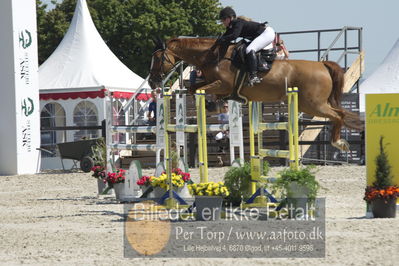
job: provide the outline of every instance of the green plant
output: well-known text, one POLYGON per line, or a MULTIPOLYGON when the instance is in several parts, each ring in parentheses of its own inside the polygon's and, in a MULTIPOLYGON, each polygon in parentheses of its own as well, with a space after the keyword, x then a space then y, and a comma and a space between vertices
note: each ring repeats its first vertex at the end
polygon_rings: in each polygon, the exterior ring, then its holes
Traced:
MULTIPOLYGON (((231 203, 234 205, 239 205, 242 199, 248 199, 251 195, 250 191, 251 181, 251 167, 249 162, 245 162, 243 166, 239 167, 230 167, 226 173, 224 177, 224 183, 228 190, 229 190, 230 194, 226 199, 226 201, 231 203)), ((264 161, 263 166, 263 174, 266 175, 269 170, 269 165, 267 161, 264 161)))
POLYGON ((91 147, 92 157, 94 161, 94 165, 99 166, 106 167, 106 146, 104 138, 101 138, 97 139, 96 145, 95 145, 91 147))
POLYGON ((315 173, 314 170, 315 166, 306 166, 308 167, 297 169, 299 170, 289 168, 279 172, 280 177, 276 179, 278 180, 272 185, 273 190, 281 191, 283 198, 289 197, 291 193, 290 188, 293 183, 297 183, 297 184, 306 188, 307 192, 307 197, 309 201, 313 201, 316 199, 317 193, 320 188, 319 184, 315 177, 315 173))
POLYGON ((176 150, 176 147, 172 147, 171 152, 171 156, 170 154, 172 165, 171 164, 172 168, 177 168, 178 166, 178 158, 179 160, 178 154, 176 150))
POLYGON ((375 176, 376 178, 375 183, 374 181, 373 186, 379 189, 383 189, 389 186, 392 186, 392 180, 391 167, 388 160, 388 156, 386 151, 385 148, 386 145, 383 144, 384 137, 382 135, 380 138, 380 152, 378 155, 375 160, 376 164, 375 176))

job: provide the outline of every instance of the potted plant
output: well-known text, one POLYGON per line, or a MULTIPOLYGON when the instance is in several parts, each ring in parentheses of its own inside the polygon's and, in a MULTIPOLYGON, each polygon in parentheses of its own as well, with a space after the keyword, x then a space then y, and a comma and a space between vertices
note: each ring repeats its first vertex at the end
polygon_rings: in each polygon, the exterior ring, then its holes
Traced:
POLYGON ((98 190, 98 194, 103 194, 106 188, 106 183, 105 185, 104 180, 106 177, 106 170, 104 166, 100 165, 96 165, 91 168, 92 174, 93 177, 97 179, 98 190))
POLYGON ((94 165, 98 165, 103 166, 105 167, 106 161, 106 146, 104 138, 98 138, 95 145, 91 146, 91 156, 94 162, 94 165))
POLYGON ((178 169, 177 167, 172 169, 172 179, 173 177, 173 173, 177 178, 177 179, 181 178, 184 182, 184 185, 177 188, 177 190, 178 194, 182 197, 190 197, 190 195, 187 184, 188 185, 193 183, 191 179, 190 173, 186 172, 185 172, 179 168, 178 169))
POLYGON ((221 211, 223 198, 229 196, 229 192, 227 188, 222 181, 217 183, 213 182, 208 182, 206 183, 192 184, 187 186, 190 192, 195 197, 196 217, 197 220, 206 221, 215 220, 219 220, 221 215, 221 211))
POLYGON ((92 175, 94 177, 101 180, 102 181, 106 176, 106 170, 104 166, 100 165, 96 165, 92 167, 91 170, 93 172, 92 175))
POLYGON ((392 184, 392 180, 391 167, 388 160, 388 155, 385 149, 383 142, 383 135, 380 138, 380 151, 375 160, 376 164, 375 177, 375 182, 373 182, 372 186, 367 186, 365 192, 364 200, 371 206, 371 210, 373 214, 374 218, 394 218, 396 215, 396 201, 399 195, 399 187, 392 184))
POLYGON ((314 204, 320 186, 318 182, 315 177, 315 173, 311 170, 315 167, 313 166, 306 166, 308 167, 297 169, 286 169, 280 172, 279 175, 280 176, 272 186, 274 191, 281 191, 281 196, 284 200, 286 207, 288 207, 288 216, 291 218, 295 217, 297 213, 303 214, 309 208, 310 204, 314 204))
POLYGON ((151 181, 156 177, 152 176, 143 176, 135 183, 140 186, 143 195, 147 193, 150 194, 148 193, 152 192, 151 181), (151 188, 151 191, 148 190, 151 188))
POLYGON ((103 180, 106 178, 106 147, 105 143, 104 138, 100 138, 96 140, 96 145, 91 146, 91 150, 92 158, 94 162, 94 166, 90 170, 94 173, 91 175, 97 179, 98 189, 98 194, 104 194, 105 188, 106 190, 106 185, 103 180))
POLYGON ((118 169, 114 172, 108 172, 107 175, 106 180, 105 178, 104 182, 108 183, 108 187, 114 189, 115 193, 116 199, 122 199, 125 195, 125 175, 126 171, 122 169, 118 169))
MULTIPOLYGON (((245 162, 243 166, 233 166, 229 168, 224 177, 224 184, 230 192, 229 196, 225 198, 226 202, 230 203, 234 206, 239 206, 242 200, 245 200, 251 197, 250 187, 252 182, 251 179, 251 167, 249 162, 245 162)), ((264 161, 263 166, 263 174, 266 175, 269 170, 269 165, 267 161, 264 161)))

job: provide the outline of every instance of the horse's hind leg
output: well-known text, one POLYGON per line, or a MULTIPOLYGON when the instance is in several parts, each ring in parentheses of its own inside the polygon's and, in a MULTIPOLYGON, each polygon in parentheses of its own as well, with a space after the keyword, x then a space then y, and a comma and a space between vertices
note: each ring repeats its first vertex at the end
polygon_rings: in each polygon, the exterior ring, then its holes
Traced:
POLYGON ((331 145, 341 150, 342 151, 348 152, 350 150, 349 148, 349 144, 345 139, 341 139, 340 136, 340 132, 343 125, 343 121, 341 117, 339 120, 333 121, 332 120, 333 126, 332 130, 331 135, 332 133, 331 140, 331 145))
POLYGON ((331 145, 343 151, 349 151, 349 143, 344 139, 340 139, 340 133, 341 129, 344 124, 343 118, 344 114, 340 109, 333 108, 329 105, 328 104, 324 104, 316 109, 317 110, 312 110, 312 114, 313 114, 317 116, 328 118, 332 121, 333 127, 331 133, 331 145))

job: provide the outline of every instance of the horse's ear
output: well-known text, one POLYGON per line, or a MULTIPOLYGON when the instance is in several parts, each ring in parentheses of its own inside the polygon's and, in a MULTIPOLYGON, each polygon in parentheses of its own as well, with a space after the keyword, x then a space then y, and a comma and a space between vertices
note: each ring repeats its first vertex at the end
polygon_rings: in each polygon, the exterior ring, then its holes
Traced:
POLYGON ((165 47, 166 49, 164 41, 158 36, 154 39, 153 40, 153 41, 155 45, 155 50, 163 49, 164 51, 165 47))
POLYGON ((163 50, 167 49, 166 48, 166 46, 165 41, 164 41, 160 38, 158 36, 160 44, 163 50))

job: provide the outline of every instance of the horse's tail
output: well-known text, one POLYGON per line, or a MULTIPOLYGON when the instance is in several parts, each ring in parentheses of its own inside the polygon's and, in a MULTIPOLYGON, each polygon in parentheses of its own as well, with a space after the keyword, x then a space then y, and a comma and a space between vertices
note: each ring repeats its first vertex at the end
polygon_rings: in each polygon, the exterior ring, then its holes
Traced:
POLYGON ((352 112, 346 110, 341 107, 341 101, 343 93, 344 79, 344 72, 342 68, 336 63, 331 61, 324 61, 323 63, 329 71, 333 84, 332 91, 328 99, 328 101, 337 113, 339 113, 343 120, 345 126, 349 128, 360 130, 364 130, 364 123, 360 119, 359 115, 352 112))
POLYGON ((340 109, 341 107, 341 100, 343 93, 344 77, 344 73, 340 66, 336 63, 331 61, 324 61, 323 63, 329 71, 333 84, 332 91, 328 99, 328 101, 333 108, 337 108, 340 109))

